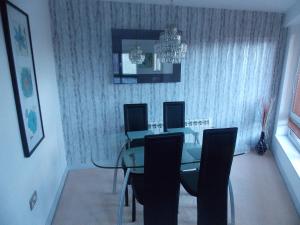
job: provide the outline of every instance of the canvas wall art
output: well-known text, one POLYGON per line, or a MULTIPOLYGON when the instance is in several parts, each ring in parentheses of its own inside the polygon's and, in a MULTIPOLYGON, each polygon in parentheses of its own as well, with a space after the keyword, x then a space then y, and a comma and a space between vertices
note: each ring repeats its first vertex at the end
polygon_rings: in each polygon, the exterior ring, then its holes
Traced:
POLYGON ((20 132, 25 157, 30 157, 30 156, 44 138, 44 133, 38 92, 33 54, 29 20, 28 15, 16 6, 9 2, 5 1, 1 1, 1 12, 8 58, 12 80, 12 82, 15 98, 17 113, 19 122, 20 132))

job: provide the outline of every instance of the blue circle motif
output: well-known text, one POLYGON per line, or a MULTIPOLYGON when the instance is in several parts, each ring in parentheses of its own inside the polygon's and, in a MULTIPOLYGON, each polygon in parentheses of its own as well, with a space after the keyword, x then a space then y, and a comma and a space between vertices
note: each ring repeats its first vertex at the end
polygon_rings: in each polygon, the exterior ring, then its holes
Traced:
POLYGON ((36 133, 37 129, 37 116, 35 111, 29 111, 31 112, 27 113, 28 124, 27 125, 29 129, 30 129, 32 133, 36 133))
POLYGON ((23 93, 24 96, 27 97, 27 98, 32 96, 33 94, 33 86, 31 73, 29 69, 27 68, 22 68, 21 75, 21 85, 23 93))

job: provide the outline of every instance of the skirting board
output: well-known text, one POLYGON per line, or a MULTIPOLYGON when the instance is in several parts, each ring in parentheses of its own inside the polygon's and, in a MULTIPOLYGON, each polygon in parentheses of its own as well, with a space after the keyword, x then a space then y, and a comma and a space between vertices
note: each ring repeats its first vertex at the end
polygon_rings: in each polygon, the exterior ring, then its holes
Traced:
POLYGON ((56 195, 52 205, 46 221, 45 225, 51 225, 56 211, 56 209, 58 205, 60 198, 62 192, 65 184, 66 179, 69 170, 67 166, 62 177, 59 188, 56 195))

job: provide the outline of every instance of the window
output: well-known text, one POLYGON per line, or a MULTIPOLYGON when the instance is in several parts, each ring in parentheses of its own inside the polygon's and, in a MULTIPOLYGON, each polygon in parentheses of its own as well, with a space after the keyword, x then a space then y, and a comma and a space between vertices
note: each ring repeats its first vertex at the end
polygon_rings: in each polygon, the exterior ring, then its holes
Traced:
POLYGON ((295 86, 293 94, 294 97, 292 105, 292 109, 290 115, 288 125, 290 129, 290 137, 294 143, 297 147, 297 148, 300 152, 300 72, 298 69, 295 86))

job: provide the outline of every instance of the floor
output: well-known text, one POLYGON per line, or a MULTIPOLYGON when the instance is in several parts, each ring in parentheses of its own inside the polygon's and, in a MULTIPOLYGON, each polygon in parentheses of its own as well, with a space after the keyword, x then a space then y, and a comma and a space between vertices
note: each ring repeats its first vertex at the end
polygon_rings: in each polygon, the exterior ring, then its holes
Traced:
MULTIPOLYGON (((262 157, 253 152, 241 156, 235 157, 234 160, 231 174, 231 178, 235 196, 236 214, 236 225, 300 225, 300 218, 296 211, 275 163, 272 154, 269 152, 262 157)), ((97 169, 76 170, 71 171, 68 175, 65 185, 52 225, 111 225, 116 224, 116 214, 119 194, 112 194, 112 186, 113 170, 97 169)), ((196 225, 196 199, 190 196, 181 188, 179 216, 179 225, 196 225)), ((130 207, 125 208, 124 217, 124 224, 129 225, 137 224, 142 225, 143 220, 142 209, 142 205, 137 205, 137 221, 131 224, 131 212, 130 207)), ((120 189, 122 182, 121 172, 119 172, 118 187, 120 189)))

